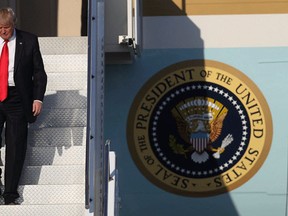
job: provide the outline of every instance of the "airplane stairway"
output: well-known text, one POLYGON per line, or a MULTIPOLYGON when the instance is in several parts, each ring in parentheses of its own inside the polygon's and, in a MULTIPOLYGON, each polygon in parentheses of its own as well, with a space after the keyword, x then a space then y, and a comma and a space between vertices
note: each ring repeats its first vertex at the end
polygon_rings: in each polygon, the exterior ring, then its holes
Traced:
MULTIPOLYGON (((48 78, 48 82, 46 94, 43 106, 43 110, 36 123, 29 125, 28 148, 23 172, 19 188, 20 198, 17 200, 20 205, 3 206, 3 198, 0 199, 0 216, 78 216, 85 215, 85 159, 87 103, 87 37, 48 37, 39 39, 40 46, 48 78)), ((5 145, 1 150, 1 156, 0 165, 3 170, 5 154, 5 145)), ((0 183, 3 185, 3 176, 0 183)))

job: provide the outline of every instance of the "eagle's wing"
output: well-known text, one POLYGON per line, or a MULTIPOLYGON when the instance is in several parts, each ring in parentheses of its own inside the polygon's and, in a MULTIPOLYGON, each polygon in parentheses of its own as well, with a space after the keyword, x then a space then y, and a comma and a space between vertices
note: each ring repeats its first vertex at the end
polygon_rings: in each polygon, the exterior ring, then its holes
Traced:
POLYGON ((188 127, 187 129, 188 125, 187 124, 182 118, 178 117, 176 119, 176 123, 179 135, 180 135, 183 140, 187 143, 191 142, 189 140, 188 127))
POLYGON ((210 141, 213 142, 216 140, 221 133, 223 125, 223 122, 227 114, 227 113, 228 112, 224 113, 220 116, 219 116, 213 121, 211 123, 210 141))

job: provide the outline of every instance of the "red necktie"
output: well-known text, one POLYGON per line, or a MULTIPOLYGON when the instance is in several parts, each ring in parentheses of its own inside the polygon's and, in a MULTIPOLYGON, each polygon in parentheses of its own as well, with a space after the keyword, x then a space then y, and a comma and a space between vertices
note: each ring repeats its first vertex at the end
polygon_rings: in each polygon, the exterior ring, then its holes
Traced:
POLYGON ((8 40, 5 40, 5 42, 3 46, 1 55, 0 60, 0 101, 4 101, 5 100, 7 96, 8 86, 8 68, 9 62, 8 45, 7 47, 8 40))

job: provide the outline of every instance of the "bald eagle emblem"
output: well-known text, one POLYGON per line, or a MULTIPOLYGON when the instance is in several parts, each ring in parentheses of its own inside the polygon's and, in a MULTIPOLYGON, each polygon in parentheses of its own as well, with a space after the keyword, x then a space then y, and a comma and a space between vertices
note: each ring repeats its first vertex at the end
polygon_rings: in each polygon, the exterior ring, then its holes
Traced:
POLYGON ((170 135, 169 142, 171 148, 173 149, 174 153, 181 154, 185 154, 185 156, 190 153, 191 160, 198 164, 206 162, 209 158, 208 150, 214 152, 213 157, 219 160, 221 152, 222 154, 226 147, 231 144, 233 140, 233 136, 229 134, 223 139, 220 147, 216 148, 213 147, 213 143, 218 139, 222 131, 223 123, 226 116, 228 112, 228 110, 224 105, 217 101, 209 97, 193 97, 179 103, 172 109, 172 114, 175 120, 178 132, 183 141, 190 147, 184 148, 182 144, 177 144, 174 136, 170 135))

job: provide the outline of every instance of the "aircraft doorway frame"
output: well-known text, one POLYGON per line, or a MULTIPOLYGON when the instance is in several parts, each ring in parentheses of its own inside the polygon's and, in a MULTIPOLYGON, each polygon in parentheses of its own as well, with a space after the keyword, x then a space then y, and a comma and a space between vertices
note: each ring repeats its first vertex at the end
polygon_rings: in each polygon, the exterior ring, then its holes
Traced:
POLYGON ((88 5, 88 76, 87 83, 88 81, 87 102, 87 132, 86 141, 87 145, 86 154, 86 193, 85 201, 86 207, 89 211, 89 215, 106 216, 107 214, 107 197, 108 175, 107 164, 108 166, 108 160, 106 155, 107 151, 107 147, 104 143, 104 131, 103 127, 104 117, 104 69, 105 65, 104 58, 105 53, 104 50, 104 0, 89 0, 88 5))

